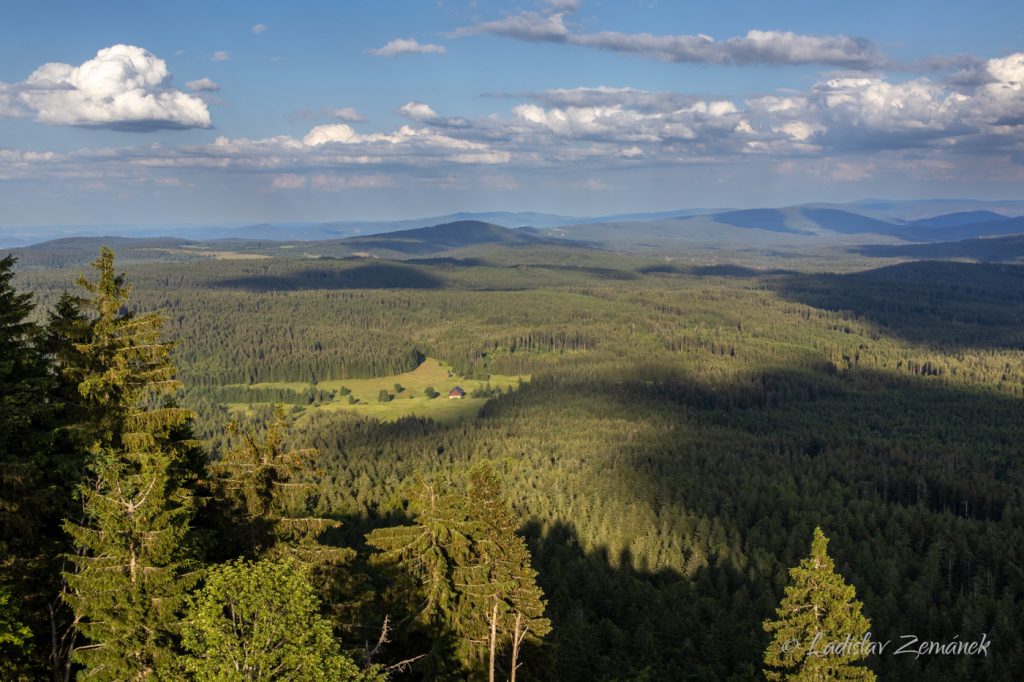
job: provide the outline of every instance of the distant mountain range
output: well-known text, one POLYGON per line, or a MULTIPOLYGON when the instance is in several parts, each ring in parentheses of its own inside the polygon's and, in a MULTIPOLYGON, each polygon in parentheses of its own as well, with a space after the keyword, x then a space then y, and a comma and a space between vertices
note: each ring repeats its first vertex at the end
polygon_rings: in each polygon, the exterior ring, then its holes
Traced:
MULTIPOLYGON (((224 225, 63 226, 24 228, 0 227, 0 248, 18 247, 60 238, 87 236, 146 237, 172 237, 196 241, 231 239, 285 241, 317 241, 378 234, 467 221, 478 221, 509 228, 532 227, 541 230, 555 230, 577 226, 607 225, 616 230, 623 226, 664 221, 691 221, 687 228, 697 232, 710 225, 759 230, 781 234, 890 234, 902 239, 934 239, 936 235, 909 230, 902 234, 893 226, 951 230, 977 224, 997 222, 1004 218, 1024 216, 1024 201, 983 201, 960 199, 897 201, 871 199, 846 204, 816 203, 790 207, 735 210, 724 208, 687 208, 669 211, 621 214, 587 217, 531 212, 461 212, 447 215, 389 221, 339 221, 319 223, 298 222, 224 225)), ((977 235, 962 232, 948 232, 943 239, 959 239, 977 235)), ((713 230, 702 238, 714 239, 713 230)))
MULTIPOLYGON (((66 237, 29 247, 14 248, 23 267, 79 264, 103 242, 115 248, 128 261, 135 260, 260 257, 287 255, 306 257, 373 257, 399 259, 427 257, 486 245, 588 247, 640 252, 683 250, 688 248, 787 251, 844 249, 875 256, 917 257, 930 252, 936 257, 999 259, 999 244, 993 238, 1024 234, 1024 201, 1015 207, 1002 202, 1002 209, 1022 212, 1016 215, 983 208, 930 215, 912 220, 880 218, 824 204, 787 207, 706 212, 696 210, 606 217, 578 223, 579 218, 532 213, 455 214, 463 219, 449 220, 445 217, 383 223, 334 223, 306 226, 257 225, 244 227, 194 228, 174 237, 142 235, 153 227, 131 233, 66 237), (533 221, 533 225, 503 225, 497 222, 533 221), (463 217, 486 214, 491 220, 463 217)), ((1012 258, 1019 242, 1008 240, 1005 257, 1012 258)), ((937 202, 957 206, 967 202, 937 202)))

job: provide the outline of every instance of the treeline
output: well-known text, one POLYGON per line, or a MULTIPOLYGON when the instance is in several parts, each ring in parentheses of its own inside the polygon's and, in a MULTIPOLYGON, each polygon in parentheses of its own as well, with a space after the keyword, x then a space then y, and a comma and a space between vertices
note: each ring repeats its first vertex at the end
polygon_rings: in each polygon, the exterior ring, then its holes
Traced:
MULTIPOLYGON (((640 356, 730 381, 735 372, 780 366, 815 371, 826 361, 838 372, 868 370, 880 376, 929 376, 942 383, 1024 396, 1024 361, 1018 351, 1024 347, 1024 276, 1012 266, 953 264, 909 264, 875 272, 844 275, 769 274, 735 279, 671 273, 636 274, 632 261, 622 261, 621 277, 610 278, 607 256, 596 267, 553 265, 507 267, 490 264, 451 266, 401 265, 391 280, 383 263, 367 281, 358 284, 363 261, 317 261, 313 277, 307 260, 197 262, 181 265, 152 264, 130 272, 139 289, 134 303, 139 309, 168 311, 167 335, 178 343, 176 354, 185 381, 193 389, 277 381, 304 382, 395 374, 415 369, 424 356, 445 358, 460 375, 559 373, 640 356), (435 288, 406 288, 407 270, 438 281, 435 288)), ((44 305, 55 302, 72 272, 21 272, 22 285, 37 292, 44 305)))
POLYGON ((0 601, 0 678, 7 680, 252 679, 381 681, 410 670, 435 676, 512 677, 550 629, 531 558, 498 479, 488 464, 476 464, 463 481, 423 478, 407 494, 409 505, 393 524, 377 528, 351 546, 339 542, 340 519, 317 511, 316 450, 286 447, 287 418, 283 409, 254 425, 231 423, 220 427, 231 446, 213 461, 195 436, 193 411, 178 404, 180 388, 160 314, 129 311, 130 285, 114 268, 114 252, 104 248, 94 264, 94 278, 81 278, 79 295, 63 294, 41 326, 30 321, 33 301, 12 287, 12 257, 0 260, 0 601))

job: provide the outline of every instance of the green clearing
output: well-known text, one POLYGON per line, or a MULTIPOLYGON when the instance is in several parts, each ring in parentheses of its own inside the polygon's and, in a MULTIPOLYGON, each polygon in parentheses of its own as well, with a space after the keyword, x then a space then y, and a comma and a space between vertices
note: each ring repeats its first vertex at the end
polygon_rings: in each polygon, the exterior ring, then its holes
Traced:
MULTIPOLYGON (((456 373, 449 364, 428 356, 417 368, 408 372, 375 378, 323 380, 317 383, 316 388, 321 391, 335 392, 334 399, 303 407, 306 412, 348 411, 386 421, 393 421, 406 416, 426 417, 441 422, 447 422, 476 414, 490 397, 471 397, 475 391, 490 389, 505 392, 517 388, 521 382, 529 381, 530 375, 490 375, 488 380, 468 379, 456 373), (447 394, 454 386, 460 386, 467 394, 461 399, 449 399, 447 394), (378 396, 383 389, 394 397, 388 402, 378 402, 378 396), (358 402, 350 404, 348 395, 341 395, 342 388, 347 388, 358 402), (434 398, 428 397, 425 390, 431 386, 440 394, 434 398), (403 391, 396 393, 395 384, 402 385, 403 391)), ((302 382, 265 382, 250 385, 251 389, 287 389, 300 394, 311 386, 302 382)), ((258 403, 227 403, 229 410, 248 412, 258 403)))

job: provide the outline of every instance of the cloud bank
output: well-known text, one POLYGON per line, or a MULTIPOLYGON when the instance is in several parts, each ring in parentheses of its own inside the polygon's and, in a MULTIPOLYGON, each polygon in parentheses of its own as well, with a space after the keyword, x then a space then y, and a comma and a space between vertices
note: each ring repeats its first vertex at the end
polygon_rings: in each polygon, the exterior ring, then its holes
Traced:
POLYGON ((547 12, 521 12, 496 20, 459 28, 452 33, 453 38, 487 34, 498 35, 529 42, 548 42, 563 43, 607 51, 627 53, 669 62, 702 63, 729 65, 765 64, 784 65, 821 64, 853 69, 871 69, 885 65, 886 58, 867 40, 840 35, 805 35, 784 31, 751 30, 744 36, 718 40, 704 34, 688 35, 655 35, 648 33, 625 33, 609 31, 594 33, 574 33, 565 25, 565 17, 578 9, 578 2, 551 3, 547 12))

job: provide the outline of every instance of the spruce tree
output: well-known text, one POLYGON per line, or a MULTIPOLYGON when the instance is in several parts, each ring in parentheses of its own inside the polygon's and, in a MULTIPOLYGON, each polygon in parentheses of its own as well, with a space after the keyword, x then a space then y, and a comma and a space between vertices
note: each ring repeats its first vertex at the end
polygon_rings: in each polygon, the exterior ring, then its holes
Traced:
POLYGON ((187 592, 199 576, 190 526, 196 503, 196 481, 202 473, 202 456, 190 434, 191 412, 175 405, 172 396, 179 387, 171 357, 172 345, 161 340, 163 320, 158 314, 135 315, 126 310, 130 292, 123 275, 114 273, 114 252, 104 247, 94 265, 96 282, 81 278, 78 283, 90 294, 85 303, 93 314, 85 340, 74 347, 80 355, 80 389, 89 415, 85 430, 91 435, 89 473, 80 488, 85 519, 81 523, 68 521, 65 526, 77 550, 70 557, 74 568, 65 575, 68 586, 67 601, 75 614, 78 630, 87 641, 76 648, 73 657, 83 666, 82 679, 129 680, 172 675, 179 617, 187 592))
POLYGON ((0 258, 0 579, 33 637, 25 638, 20 630, 17 654, 10 649, 2 655, 4 679, 37 678, 45 673, 51 638, 50 606, 57 603, 61 585, 59 557, 66 551, 66 538, 59 522, 70 510, 80 459, 60 448, 53 434, 65 410, 64 397, 56 394, 56 377, 42 349, 42 330, 30 320, 35 307, 31 294, 17 292, 13 286, 15 258, 0 258))
POLYGON ((414 515, 415 525, 377 529, 367 536, 367 543, 381 551, 375 560, 394 563, 408 573, 421 590, 422 598, 417 616, 423 622, 458 634, 457 652, 464 666, 473 668, 485 657, 489 678, 494 681, 497 671, 499 650, 506 646, 510 649, 510 677, 515 678, 522 646, 528 637, 538 639, 550 632, 550 622, 543 616, 545 604, 525 542, 516 532, 517 524, 514 514, 502 497, 499 481, 490 467, 485 465, 471 471, 470 493, 443 491, 433 484, 417 482, 410 496, 409 511, 414 515))
POLYGON ((874 673, 858 663, 868 656, 862 645, 870 629, 870 622, 861 612, 862 604, 856 599, 854 587, 845 583, 843 577, 835 571, 834 563, 827 553, 827 539, 819 526, 814 532, 810 555, 790 570, 791 582, 777 611, 777 621, 764 621, 764 629, 774 636, 764 655, 765 675, 768 680, 791 680, 803 682, 821 682, 854 680, 875 681, 874 673), (847 643, 844 648, 835 647, 847 643))
POLYGON ((326 546, 318 541, 325 531, 340 527, 340 522, 318 516, 314 513, 316 486, 305 479, 313 474, 317 450, 311 448, 289 449, 284 443, 291 424, 283 409, 278 407, 262 434, 256 427, 243 425, 236 421, 228 425, 228 432, 241 443, 210 465, 214 494, 227 516, 233 535, 230 551, 236 556, 256 557, 292 555, 312 565, 335 563, 348 559, 355 553, 351 550, 326 546))
POLYGON ((456 582, 456 574, 460 567, 472 565, 472 546, 465 497, 418 478, 407 488, 408 510, 414 524, 375 529, 365 536, 368 544, 379 551, 371 557, 371 564, 396 568, 392 589, 402 598, 402 606, 411 612, 408 618, 414 628, 423 631, 429 639, 430 650, 426 665, 441 670, 454 666, 469 664, 459 640, 454 639, 454 634, 466 631, 461 621, 465 614, 456 582))
MULTIPOLYGON (((465 620, 484 625, 490 681, 495 680, 498 650, 506 644, 510 645, 510 679, 515 681, 522 646, 527 637, 541 638, 551 630, 550 621, 544 617, 545 602, 543 592, 536 583, 537 572, 532 568, 530 554, 525 542, 517 533, 518 524, 513 511, 503 497, 500 482, 489 464, 475 466, 470 476, 469 515, 475 557, 471 565, 461 572, 464 581, 462 592, 475 617, 465 620)), ((479 640, 479 631, 470 639, 479 640)))

